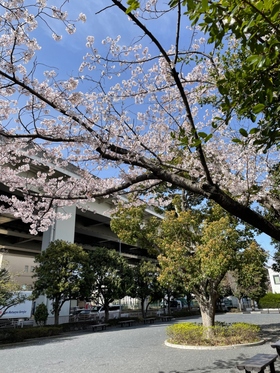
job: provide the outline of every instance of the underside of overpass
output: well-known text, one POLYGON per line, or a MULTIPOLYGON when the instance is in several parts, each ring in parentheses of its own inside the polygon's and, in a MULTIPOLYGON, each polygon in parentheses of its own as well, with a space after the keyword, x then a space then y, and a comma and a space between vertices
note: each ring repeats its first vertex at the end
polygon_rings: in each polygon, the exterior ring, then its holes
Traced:
MULTIPOLYGON (((106 247, 109 249, 113 249, 121 253, 131 263, 136 263, 142 258, 148 258, 149 256, 146 250, 121 243, 117 236, 110 230, 110 218, 102 215, 91 212, 83 212, 77 209, 75 223, 75 234, 74 242, 82 246, 88 250, 94 250, 94 247, 106 247)), ((10 215, 0 214, 0 250, 16 255, 18 254, 33 257, 41 252, 42 240, 43 234, 31 235, 29 232, 29 225, 24 223, 20 220, 10 215)))

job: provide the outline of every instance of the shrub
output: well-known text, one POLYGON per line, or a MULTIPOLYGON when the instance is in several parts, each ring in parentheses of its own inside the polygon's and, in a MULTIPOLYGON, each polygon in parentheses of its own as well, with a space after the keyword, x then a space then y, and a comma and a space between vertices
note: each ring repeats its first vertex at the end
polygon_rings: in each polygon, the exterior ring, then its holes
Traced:
POLYGON ((180 309, 180 310, 173 311, 172 315, 177 318, 186 317, 196 315, 200 315, 200 311, 198 310, 189 310, 185 308, 184 309, 180 309))
POLYGON ((280 294, 267 293, 266 295, 259 300, 259 307, 262 308, 280 308, 280 294))
POLYGON ((193 323, 177 323, 179 324, 170 325, 167 329, 167 334, 169 338, 169 342, 176 344, 192 344, 191 341, 201 340, 203 335, 203 328, 201 325, 193 323))
POLYGON ((8 328, 10 329, 5 329, 0 331, 0 342, 1 344, 5 343, 9 343, 20 342, 24 340, 21 334, 20 336, 17 329, 8 328))
POLYGON ((48 311, 47 307, 44 303, 40 303, 36 308, 34 315, 35 321, 37 325, 46 325, 46 322, 49 314, 48 311))
POLYGON ((256 325, 243 323, 226 324, 218 323, 213 327, 207 328, 200 324, 190 323, 181 323, 172 325, 167 328, 168 342, 176 344, 187 345, 213 345, 211 346, 220 345, 229 345, 255 342, 259 340, 259 335, 260 327, 256 325), (211 339, 206 337, 211 333, 211 339))
POLYGON ((24 328, 12 329, 8 329, 0 333, 0 342, 3 343, 10 343, 21 342, 25 340, 25 339, 38 338, 51 336, 55 335, 59 335, 62 331, 62 328, 53 326, 48 326, 46 327, 38 327, 24 328))
POLYGON ((228 334, 231 339, 232 344, 237 344, 254 342, 259 340, 259 336, 260 328, 258 325, 243 323, 234 323, 228 326, 228 334))
POLYGON ((36 338, 46 337, 55 335, 59 335, 61 333, 62 329, 58 327, 54 326, 48 326, 46 327, 38 327, 26 328, 18 329, 18 331, 19 335, 23 337, 23 339, 27 339, 36 338))

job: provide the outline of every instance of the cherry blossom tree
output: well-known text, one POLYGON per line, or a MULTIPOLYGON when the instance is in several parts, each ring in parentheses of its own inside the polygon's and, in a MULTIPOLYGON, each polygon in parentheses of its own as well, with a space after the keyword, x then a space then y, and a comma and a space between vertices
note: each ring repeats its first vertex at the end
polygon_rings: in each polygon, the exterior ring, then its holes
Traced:
MULTIPOLYGON (((265 153, 248 142, 244 147, 230 140, 238 138, 240 125, 238 117, 226 124, 222 119, 214 126, 218 118, 223 118, 222 108, 211 106, 211 97, 215 97, 215 105, 220 94, 214 83, 223 72, 215 49, 211 50, 198 30, 189 28, 179 2, 172 8, 155 0, 141 2, 138 9, 127 13, 126 2, 105 0, 100 7, 92 5, 89 17, 82 13, 71 19, 76 4, 71 1, 52 6, 44 0, 30 0, 1 1, 0 38, 0 67, 1 125, 0 182, 8 188, 8 192, 0 196, 0 213, 11 213, 29 224, 32 233, 46 230, 56 217, 62 218, 57 209, 71 203, 84 208, 87 202, 99 197, 116 196, 123 192, 142 196, 145 202, 162 205, 166 202, 156 196, 158 188, 171 187, 186 190, 216 202, 227 211, 277 240, 280 240, 280 229, 264 216, 259 206, 279 211, 279 200, 270 194, 271 184, 268 171, 279 161, 278 149, 273 146, 265 153), (51 50, 52 42, 44 37, 46 33, 53 36, 53 43, 61 41, 61 25, 65 26, 69 39, 79 26, 78 21, 87 22, 87 29, 93 30, 85 41, 85 51, 81 53, 80 69, 58 70, 61 56, 54 54, 49 67, 40 58, 42 50, 51 50), (112 22, 118 17, 122 26, 125 22, 130 34, 124 35, 125 43, 119 35, 97 38, 94 22, 105 14, 113 17, 112 22), (96 178, 105 169, 109 170, 106 177, 96 178)), ((241 125, 250 127, 250 121, 241 125)), ((110 25, 104 23, 104 30, 110 25)))

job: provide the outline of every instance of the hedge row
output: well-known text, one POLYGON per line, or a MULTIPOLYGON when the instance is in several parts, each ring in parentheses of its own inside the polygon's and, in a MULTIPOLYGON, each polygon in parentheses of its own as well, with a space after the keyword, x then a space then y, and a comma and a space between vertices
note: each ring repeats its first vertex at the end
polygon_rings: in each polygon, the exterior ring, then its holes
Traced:
POLYGON ((258 303, 260 308, 280 308, 280 294, 267 293, 265 296, 260 299, 258 303))
POLYGON ((0 331, 0 343, 10 343, 21 342, 27 339, 46 337, 57 335, 61 334, 62 330, 62 328, 61 327, 53 326, 46 326, 45 327, 41 327, 19 328, 9 328, 1 330, 0 331))

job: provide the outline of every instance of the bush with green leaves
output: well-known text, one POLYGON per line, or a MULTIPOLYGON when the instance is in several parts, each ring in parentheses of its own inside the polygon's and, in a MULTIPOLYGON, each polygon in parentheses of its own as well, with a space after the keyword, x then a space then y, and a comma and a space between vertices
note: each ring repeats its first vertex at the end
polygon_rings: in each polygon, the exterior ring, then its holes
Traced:
POLYGON ((280 294, 267 293, 266 295, 259 300, 259 307, 262 308, 280 308, 280 294))
POLYGON ((235 323, 231 324, 217 323, 215 326, 206 328, 202 324, 190 323, 181 323, 172 325, 167 328, 168 342, 181 345, 207 346, 212 345, 212 346, 223 345, 231 345, 256 342, 260 340, 259 335, 260 327, 256 325, 244 323, 235 323), (211 329, 211 339, 206 337, 209 333, 209 329, 211 329))
POLYGON ((35 321, 37 325, 46 325, 46 322, 49 314, 48 311, 47 307, 44 303, 40 303, 36 308, 34 315, 35 321))
POLYGON ((11 328, 1 331, 0 332, 0 344, 10 343, 21 342, 27 339, 47 337, 61 334, 62 333, 62 329, 61 327, 53 326, 49 326, 45 327, 41 327, 21 328, 11 328))

